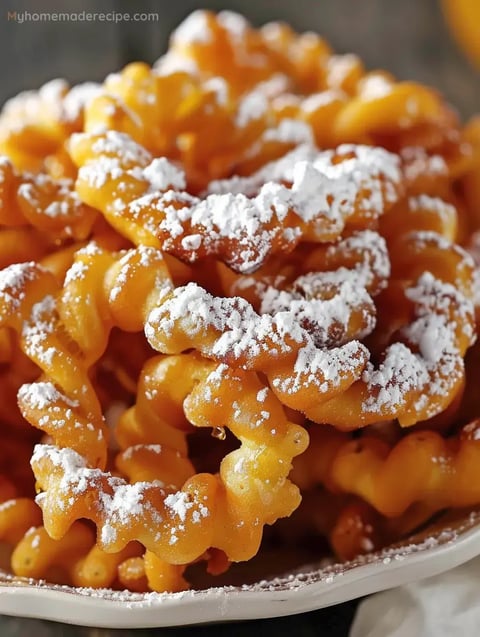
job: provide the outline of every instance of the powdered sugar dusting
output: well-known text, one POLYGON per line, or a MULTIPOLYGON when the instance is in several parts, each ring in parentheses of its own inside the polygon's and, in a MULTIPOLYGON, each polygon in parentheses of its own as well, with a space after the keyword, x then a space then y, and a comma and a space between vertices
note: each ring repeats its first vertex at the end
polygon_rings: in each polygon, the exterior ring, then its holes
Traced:
POLYGON ((420 147, 407 147, 402 149, 400 154, 402 158, 404 174, 408 181, 414 182, 418 178, 427 176, 440 177, 448 175, 448 167, 444 158, 439 155, 428 155, 424 148, 420 147))
POLYGON ((2 118, 7 118, 10 124, 16 124, 16 129, 19 130, 29 122, 38 120, 39 115, 44 108, 52 119, 60 120, 62 116, 62 100, 68 90, 68 83, 62 79, 54 79, 45 84, 37 91, 25 91, 6 101, 3 107, 1 113, 2 118))
POLYGON ((170 494, 165 498, 164 502, 170 514, 173 518, 177 517, 181 522, 185 522, 188 512, 191 512, 193 522, 198 523, 202 517, 208 517, 210 513, 208 509, 205 505, 199 504, 194 502, 189 494, 185 492, 180 491, 170 494))
MULTIPOLYGON (((110 180, 120 180, 118 191, 122 189, 121 179, 129 176, 136 180, 145 181, 148 186, 147 192, 154 192, 174 188, 181 189, 185 187, 185 173, 164 157, 154 158, 141 146, 135 142, 126 134, 115 131, 108 131, 103 135, 96 138, 92 144, 92 149, 95 154, 95 159, 84 164, 79 171, 79 178, 87 183, 93 188, 98 189, 103 187, 110 180)), ((117 212, 121 213, 124 206, 123 201, 119 197, 119 208, 117 212)), ((72 135, 72 143, 76 144, 79 137, 72 135)), ((83 137, 90 135, 83 133, 83 137)))
MULTIPOLYGON (((128 484, 122 479, 103 473, 98 469, 89 468, 84 458, 76 452, 67 448, 62 449, 49 445, 36 445, 32 458, 32 466, 46 459, 55 467, 61 468, 62 476, 58 485, 59 493, 72 491, 78 495, 86 492, 90 486, 99 486, 104 484, 106 489, 100 492, 98 501, 94 505, 97 510, 103 512, 108 523, 105 532, 101 531, 107 544, 116 540, 108 527, 113 525, 129 527, 134 520, 142 516, 144 509, 150 505, 143 497, 146 488, 156 488, 156 482, 149 483, 139 482, 132 484, 128 484)), ((158 521, 161 522, 161 517, 158 512, 158 521)))
POLYGON ((362 376, 370 395, 361 407, 367 412, 397 409, 401 412, 408 404, 412 404, 412 409, 427 410, 428 416, 434 416, 437 408, 434 398, 448 395, 457 384, 463 372, 463 359, 459 344, 465 338, 468 345, 474 342, 474 320, 473 303, 452 285, 435 278, 431 273, 426 272, 417 280, 416 285, 406 290, 406 295, 415 305, 415 320, 401 331, 402 335, 411 348, 402 343, 394 343, 387 348, 384 361, 378 368, 368 367, 362 376), (432 406, 427 408, 427 402, 432 406))
POLYGON ((60 402, 61 402, 73 408, 78 407, 78 402, 70 399, 63 394, 50 382, 38 382, 34 383, 22 385, 18 395, 20 399, 34 409, 43 410, 47 411, 60 402))
POLYGON ((313 144, 313 133, 309 124, 296 120, 288 118, 285 118, 280 120, 279 124, 275 127, 269 128, 262 134, 261 139, 265 142, 278 142, 297 145, 302 144, 313 144))
POLYGON ((80 168, 79 177, 97 190, 108 184, 113 191, 113 200, 107 207, 113 216, 124 215, 126 206, 132 223, 138 223, 140 232, 152 235, 162 250, 176 254, 192 262, 209 255, 227 251, 225 262, 238 272, 251 272, 260 266, 272 251, 287 251, 293 249, 306 231, 318 242, 329 241, 340 233, 351 215, 358 211, 374 218, 398 198, 402 176, 398 157, 380 148, 344 145, 333 151, 318 152, 310 145, 305 145, 247 178, 237 178, 211 184, 210 191, 204 199, 166 188, 183 188, 184 176, 164 158, 152 160, 148 153, 126 135, 111 131, 92 143, 97 156, 80 168), (127 178, 146 182, 144 194, 129 201, 120 193, 123 179, 127 178), (224 250, 232 244, 236 249, 224 250))
POLYGON ((36 278, 37 266, 34 262, 13 264, 0 271, 0 316, 5 316, 16 310, 19 310, 25 297, 25 285, 36 278))
POLYGON ((75 122, 80 116, 87 105, 96 97, 101 94, 102 88, 100 84, 92 82, 86 82, 72 87, 65 97, 62 104, 63 114, 63 119, 70 122, 75 122))
POLYGON ((143 174, 145 178, 149 181, 151 190, 167 190, 168 188, 183 189, 185 188, 185 176, 183 172, 177 168, 170 162, 165 157, 153 159, 151 163, 144 169, 143 174))
POLYGON ((280 290, 273 287, 268 287, 262 299, 261 312, 274 314, 283 311, 288 311, 294 316, 296 321, 309 332, 318 347, 324 347, 342 343, 345 339, 362 338, 371 332, 375 326, 375 307, 370 296, 364 287, 356 285, 348 279, 339 282, 332 285, 332 281, 328 281, 328 273, 315 273, 310 276, 303 277, 296 282, 297 287, 290 291, 280 290), (353 314, 361 315, 363 319, 357 333, 352 333, 349 327, 353 314), (304 295, 308 289, 310 294, 304 295))
POLYGON ((324 107, 337 101, 344 101, 347 99, 347 95, 343 91, 336 89, 331 89, 312 94, 301 101, 301 107, 304 112, 308 113, 312 113, 324 107))
POLYGON ((374 100, 382 98, 391 93, 393 85, 392 82, 385 78, 385 76, 380 73, 371 73, 364 78, 360 83, 360 93, 363 100, 374 100))
POLYGON ((53 363, 54 359, 57 354, 56 348, 49 344, 48 337, 53 334, 57 326, 56 317, 56 302, 54 296, 48 295, 32 306, 31 313, 28 319, 24 321, 22 328, 22 335, 24 344, 25 352, 29 357, 43 367, 50 367, 53 363))
MULTIPOLYGON (((166 514, 173 519, 178 518, 180 524, 175 529, 175 533, 185 530, 183 524, 189 516, 195 525, 211 514, 208 508, 201 500, 196 500, 193 494, 184 492, 169 493, 162 488, 162 484, 157 481, 128 484, 122 479, 89 467, 84 458, 74 451, 66 448, 61 449, 50 445, 36 445, 32 458, 32 466, 47 461, 54 470, 60 470, 58 482, 56 488, 59 494, 72 494, 80 497, 90 489, 96 489, 99 499, 91 502, 92 512, 97 522, 101 545, 105 548, 112 547, 118 539, 122 537, 122 533, 147 515, 154 526, 149 531, 159 533, 159 527, 164 519, 162 511, 155 509, 147 493, 158 492, 163 498, 163 503, 166 514)), ((73 506, 75 497, 62 501, 62 510, 68 506, 73 506)), ((45 494, 40 494, 37 500, 41 506, 44 502, 45 494)))
POLYGON ((353 340, 340 347, 335 347, 331 349, 322 349, 315 347, 312 342, 299 349, 292 373, 286 376, 272 376, 272 383, 273 387, 280 390, 285 394, 295 395, 301 389, 305 387, 314 387, 318 393, 317 399, 320 403, 323 394, 331 396, 335 388, 339 386, 345 375, 355 372, 358 367, 358 361, 364 358, 368 360, 369 354, 367 348, 358 341, 353 340))
POLYGON ((302 342, 308 337, 289 312, 279 312, 274 316, 257 314, 248 302, 240 297, 214 297, 193 282, 186 286, 176 288, 168 299, 159 307, 151 311, 146 321, 145 334, 154 348, 159 346, 159 338, 168 346, 168 340, 174 330, 182 329, 191 339, 202 340, 197 338, 212 329, 216 336, 215 340, 207 339, 205 346, 213 357, 231 356, 235 359, 246 357, 252 360, 264 352, 277 352, 278 357, 291 352, 293 344, 302 342))
POLYGON ((329 57, 327 63, 328 85, 336 88, 341 87, 343 83, 350 73, 361 63, 359 57, 353 54, 346 54, 342 55, 333 55, 329 57))
POLYGON ((262 92, 257 90, 248 94, 240 101, 235 121, 236 125, 243 128, 251 122, 260 118, 266 113, 268 106, 268 100, 262 92))
POLYGON ((266 182, 273 182, 280 181, 290 183, 294 182, 295 171, 299 164, 312 164, 313 169, 325 176, 321 186, 327 191, 331 181, 337 181, 340 189, 345 196, 348 189, 347 182, 352 181, 352 187, 362 184, 366 188, 378 186, 377 179, 381 176, 395 184, 400 184, 401 180, 400 162, 397 156, 381 148, 343 144, 335 150, 319 152, 314 147, 307 145, 302 145, 290 152, 280 159, 268 164, 249 177, 234 177, 224 180, 212 181, 208 188, 208 193, 243 193, 251 195, 258 191, 266 182), (331 161, 338 157, 346 156, 344 161, 331 161))
POLYGON ((198 43, 203 44, 207 44, 211 41, 212 35, 210 29, 206 12, 202 10, 196 10, 189 15, 173 32, 171 37, 172 45, 182 45, 198 43))
MULTIPOLYGON (((299 223, 309 224, 320 242, 341 231, 347 219, 357 207, 372 215, 380 215, 387 204, 396 200, 395 189, 400 182, 398 159, 382 149, 342 146, 338 151, 340 156, 345 155, 344 161, 334 162, 334 152, 319 153, 308 147, 303 147, 248 178, 235 178, 221 182, 212 182, 209 195, 204 200, 168 192, 154 200, 148 197, 137 200, 130 207, 134 214, 144 210, 149 204, 165 214, 158 227, 164 237, 163 250, 172 251, 172 238, 182 237, 183 246, 187 245, 190 251, 188 258, 193 261, 203 254, 215 253, 224 240, 236 241, 240 250, 226 262, 237 271, 248 272, 258 268, 279 241, 294 246, 301 234, 299 223), (182 207, 170 205, 175 199, 186 204, 182 207), (192 235, 195 240, 185 243, 184 239, 192 235), (290 187, 276 181, 291 183, 290 187), (392 186, 383 188, 382 183, 392 186)), ((152 233, 155 226, 152 219, 152 233)))

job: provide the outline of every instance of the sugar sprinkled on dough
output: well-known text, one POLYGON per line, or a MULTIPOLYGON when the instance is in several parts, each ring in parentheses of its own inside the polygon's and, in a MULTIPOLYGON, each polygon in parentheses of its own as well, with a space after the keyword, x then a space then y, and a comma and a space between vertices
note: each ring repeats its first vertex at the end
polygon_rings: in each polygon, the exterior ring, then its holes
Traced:
POLYGON ((207 44, 211 41, 211 33, 208 22, 207 15, 204 10, 196 10, 189 15, 173 32, 171 38, 173 45, 177 44, 181 45, 194 43, 207 44))
MULTIPOLYGON (((425 409, 425 395, 431 398, 447 395, 458 381, 463 365, 463 360, 457 345, 457 319, 468 328, 462 331, 470 343, 474 341, 473 320, 473 303, 452 285, 435 278, 431 273, 427 272, 420 276, 416 284, 407 290, 407 297, 416 304, 416 319, 401 331, 414 350, 401 343, 394 343, 385 350, 385 358, 378 368, 368 367, 362 376, 370 395, 363 404, 364 411, 379 412, 383 409, 401 408, 405 406, 410 392, 415 392, 419 395, 417 408, 425 409), (452 309, 456 307, 456 317, 452 318, 452 309)), ((430 416, 435 414, 433 401, 430 416)))
MULTIPOLYGON (((149 499, 145 497, 146 491, 158 489, 164 497, 164 505, 168 515, 179 518, 184 523, 189 514, 196 525, 211 514, 208 508, 201 500, 196 500, 193 494, 184 492, 166 493, 162 488, 162 484, 157 481, 129 484, 124 480, 87 466, 85 459, 73 450, 65 448, 61 449, 51 445, 36 445, 32 458, 33 465, 47 461, 53 466, 61 469, 62 476, 58 484, 59 493, 72 493, 79 495, 86 493, 89 488, 98 488, 99 498, 94 505, 104 522, 98 524, 101 542, 105 547, 114 544, 124 529, 130 528, 133 522, 137 521, 147 514, 155 525, 160 525, 163 519, 161 512, 154 509, 149 499)), ((44 501, 45 495, 41 493, 38 499, 40 504, 44 501)), ((72 506, 73 502, 68 501, 61 506, 72 506)))
POLYGON ((170 494, 165 498, 164 503, 172 516, 177 516, 184 523, 190 510, 191 512, 193 521, 197 523, 200 521, 201 517, 207 517, 209 514, 209 509, 205 506, 194 502, 189 494, 183 491, 180 491, 170 494), (194 515, 196 511, 198 515, 194 515))
POLYGON ((256 120, 263 116, 266 112, 268 107, 268 103, 264 94, 260 91, 253 91, 248 94, 240 101, 235 122, 238 127, 246 127, 251 121, 256 120))
MULTIPOLYGON (((161 249, 170 252, 176 244, 189 253, 182 255, 192 261, 217 251, 224 240, 235 241, 239 248, 227 260, 228 265, 242 273, 257 269, 279 241, 294 246, 301 236, 301 224, 307 224, 317 241, 328 240, 342 230, 349 217, 358 209, 368 216, 380 216, 386 205, 396 201, 401 180, 398 157, 382 149, 363 146, 343 145, 335 151, 318 152, 309 144, 300 147, 286 156, 266 166, 250 177, 211 183, 209 193, 202 199, 182 191, 185 175, 164 158, 152 159, 148 153, 124 134, 111 131, 104 136, 93 141, 93 149, 98 156, 80 168, 79 179, 97 189, 112 181, 118 181, 110 211, 114 215, 124 215, 125 204, 121 197, 122 177, 148 182, 143 195, 127 202, 129 215, 144 233, 152 234, 161 249)), ((298 126, 299 122, 283 121, 283 127, 298 126)))
POLYGON ((354 340, 342 346, 329 349, 315 347, 312 342, 299 349, 292 372, 286 375, 272 374, 272 385, 286 394, 294 395, 302 388, 306 386, 314 386, 318 393, 318 399, 323 394, 331 395, 332 390, 339 386, 345 374, 352 372, 358 366, 358 360, 362 355, 368 358, 368 349, 358 341, 354 340))
MULTIPOLYGON (((355 153, 357 157, 332 164, 333 152, 319 153, 305 146, 248 178, 235 178, 221 182, 212 182, 209 195, 204 199, 177 197, 179 201, 185 200, 185 207, 168 206, 168 201, 176 198, 174 193, 167 192, 149 203, 165 214, 157 227, 165 236, 164 247, 168 251, 171 237, 188 237, 190 232, 195 235, 194 245, 208 253, 224 238, 230 238, 238 243, 241 253, 233 264, 241 272, 253 271, 265 259, 280 236, 294 244, 298 239, 299 229, 294 225, 284 228, 283 224, 287 214, 292 212, 303 222, 318 227, 318 234, 340 231, 355 206, 381 215, 384 207, 384 200, 393 202, 396 197, 387 187, 383 195, 380 186, 381 178, 398 185, 400 178, 396 157, 381 149, 343 146, 339 148, 339 153, 355 153), (290 188, 276 181, 284 181, 292 183, 290 188), (364 199, 358 197, 360 192, 369 193, 364 199)), ((137 214, 149 204, 148 198, 135 201, 129 208, 137 214)), ((191 248, 191 259, 195 257, 195 248, 191 248)), ((152 232, 156 231, 152 220, 152 232)))
POLYGON ((145 330, 146 336, 154 347, 159 345, 158 338, 168 340, 173 330, 180 327, 193 338, 211 329, 218 335, 210 347, 213 355, 219 357, 228 353, 236 358, 247 356, 256 356, 268 350, 283 353, 290 351, 292 346, 289 340, 300 344, 306 337, 305 332, 287 312, 279 312, 274 316, 257 314, 246 300, 240 297, 214 297, 194 283, 176 289, 160 307, 153 309, 147 319, 145 330))
POLYGON ((37 265, 33 262, 13 264, 0 271, 0 313, 5 314, 8 312, 8 308, 19 309, 25 297, 24 286, 35 278, 37 265))
POLYGON ((50 382, 36 382, 22 385, 19 391, 19 398, 28 403, 31 408, 42 410, 48 409, 60 401, 71 407, 78 407, 78 402, 70 399, 63 394, 50 382))

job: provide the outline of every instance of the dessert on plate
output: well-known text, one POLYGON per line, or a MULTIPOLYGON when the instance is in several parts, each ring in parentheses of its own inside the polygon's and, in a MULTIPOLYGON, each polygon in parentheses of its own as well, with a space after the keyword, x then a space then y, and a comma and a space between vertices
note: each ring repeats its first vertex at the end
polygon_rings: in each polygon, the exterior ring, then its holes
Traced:
POLYGON ((302 542, 344 561, 405 538, 443 510, 479 505, 480 409, 476 387, 480 358, 476 342, 480 292, 480 120, 464 125, 436 91, 414 82, 400 82, 385 71, 367 71, 357 55, 336 55, 322 38, 312 33, 297 34, 284 24, 272 23, 256 30, 237 13, 196 11, 174 31, 167 53, 152 67, 137 62, 97 83, 73 86, 58 79, 6 102, 0 117, 0 425, 0 539, 7 548, 5 568, 18 576, 85 587, 174 592, 197 585, 199 571, 215 582, 234 565, 276 548, 288 555, 302 542))

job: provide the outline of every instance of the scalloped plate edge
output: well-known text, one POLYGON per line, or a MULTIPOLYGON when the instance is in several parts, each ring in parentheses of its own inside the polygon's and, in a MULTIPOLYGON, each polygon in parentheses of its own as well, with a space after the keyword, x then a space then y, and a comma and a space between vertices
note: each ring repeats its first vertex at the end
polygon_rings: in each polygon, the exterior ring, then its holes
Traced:
POLYGON ((379 556, 371 562, 327 575, 321 570, 309 574, 308 582, 292 578, 290 587, 270 590, 266 581, 264 587, 222 588, 174 594, 148 594, 116 599, 107 591, 84 590, 40 584, 4 581, 0 589, 0 614, 43 619, 91 627, 122 628, 161 627, 277 617, 315 610, 369 594, 439 574, 463 563, 480 554, 480 526, 476 525, 443 544, 386 559, 379 556))

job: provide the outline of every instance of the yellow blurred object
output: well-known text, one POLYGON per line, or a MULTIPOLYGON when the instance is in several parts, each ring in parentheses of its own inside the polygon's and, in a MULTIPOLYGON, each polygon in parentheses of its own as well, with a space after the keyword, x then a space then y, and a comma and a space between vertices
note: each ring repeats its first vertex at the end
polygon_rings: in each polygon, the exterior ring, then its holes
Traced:
POLYGON ((474 64, 480 69, 480 0, 442 0, 443 9, 446 20, 456 40, 470 60, 474 64))

